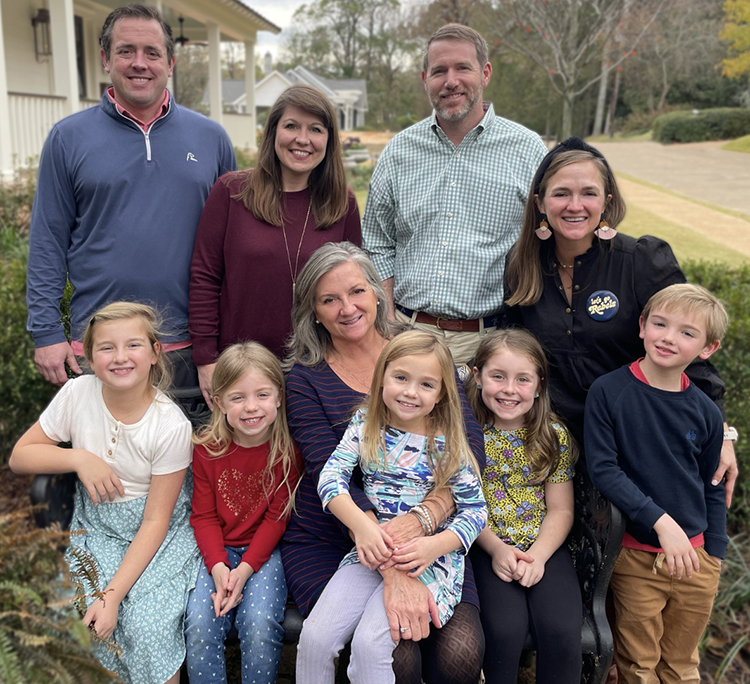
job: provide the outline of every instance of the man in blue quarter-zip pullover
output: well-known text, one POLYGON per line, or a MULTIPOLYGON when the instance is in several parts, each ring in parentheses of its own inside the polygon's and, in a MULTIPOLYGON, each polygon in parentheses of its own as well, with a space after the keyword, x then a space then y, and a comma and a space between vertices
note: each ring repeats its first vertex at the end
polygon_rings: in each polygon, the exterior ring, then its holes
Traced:
POLYGON ((81 339, 87 319, 101 307, 114 300, 140 301, 155 306, 165 318, 165 347, 176 363, 176 388, 198 385, 191 360, 187 321, 189 277, 194 238, 205 200, 218 176, 237 168, 231 141, 219 124, 176 104, 165 86, 174 66, 172 32, 155 9, 139 4, 115 9, 105 21, 100 38, 102 65, 113 81, 99 105, 58 121, 47 139, 40 160, 37 190, 32 211, 27 289, 28 327, 35 339, 35 364, 47 380, 61 386, 67 379, 65 363, 76 373, 81 373, 76 357, 82 355, 81 339), (75 288, 71 302, 71 344, 66 340, 59 309, 67 278, 75 288))

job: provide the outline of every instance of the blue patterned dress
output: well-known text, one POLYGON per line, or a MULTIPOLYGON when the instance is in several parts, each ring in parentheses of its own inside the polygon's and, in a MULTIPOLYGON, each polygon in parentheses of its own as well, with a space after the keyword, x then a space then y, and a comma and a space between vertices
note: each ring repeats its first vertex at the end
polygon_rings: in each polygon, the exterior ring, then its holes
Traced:
MULTIPOLYGON (((379 521, 383 522, 407 513, 413 506, 421 502, 434 488, 434 479, 427 454, 428 437, 386 427, 384 436, 386 451, 377 467, 369 467, 360 462, 360 443, 364 427, 365 413, 360 409, 352 419, 340 443, 321 472, 318 489, 324 508, 336 495, 349 492, 349 483, 353 469, 359 465, 363 473, 364 492, 376 508, 379 521)), ((455 515, 441 525, 440 530, 450 530, 458 536, 463 548, 441 556, 418 577, 431 591, 439 609, 441 625, 445 624, 452 615, 454 606, 461 600, 464 569, 464 555, 486 524, 487 512, 479 479, 472 469, 465 465, 450 481, 449 486, 457 507, 455 515)), ((342 561, 339 567, 358 562, 356 547, 342 561)), ((436 436, 434 441, 440 454, 444 447, 444 436, 436 436)))

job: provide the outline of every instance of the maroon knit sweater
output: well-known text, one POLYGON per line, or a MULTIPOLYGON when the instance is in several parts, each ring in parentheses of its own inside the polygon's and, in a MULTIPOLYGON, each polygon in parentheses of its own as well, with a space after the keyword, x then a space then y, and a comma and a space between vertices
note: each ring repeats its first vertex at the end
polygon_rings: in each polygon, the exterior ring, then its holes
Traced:
MULTIPOLYGON (((221 177, 214 185, 207 200, 198 226, 191 268, 189 303, 189 332, 193 347, 193 359, 197 366, 213 363, 224 348, 239 341, 254 340, 263 344, 279 357, 283 357, 283 345, 291 331, 292 279, 282 228, 258 221, 242 202, 230 198, 239 191, 242 180, 240 173, 227 184, 227 176, 221 177)), ((312 253, 326 242, 349 241, 359 246, 361 242, 360 217, 356 200, 350 189, 348 213, 330 228, 316 231, 311 212, 299 254, 298 274, 312 253)), ((309 191, 284 193, 287 218, 284 223, 293 271, 309 201, 309 191)))

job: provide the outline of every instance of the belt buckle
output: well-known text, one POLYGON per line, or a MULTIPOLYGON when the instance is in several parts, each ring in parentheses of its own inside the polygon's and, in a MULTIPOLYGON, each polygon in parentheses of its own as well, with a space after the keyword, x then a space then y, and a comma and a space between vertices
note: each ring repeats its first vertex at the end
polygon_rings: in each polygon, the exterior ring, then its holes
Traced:
POLYGON ((438 316, 435 320, 435 324, 436 328, 440 330, 445 330, 441 327, 440 323, 441 319, 444 320, 449 320, 445 318, 438 316))

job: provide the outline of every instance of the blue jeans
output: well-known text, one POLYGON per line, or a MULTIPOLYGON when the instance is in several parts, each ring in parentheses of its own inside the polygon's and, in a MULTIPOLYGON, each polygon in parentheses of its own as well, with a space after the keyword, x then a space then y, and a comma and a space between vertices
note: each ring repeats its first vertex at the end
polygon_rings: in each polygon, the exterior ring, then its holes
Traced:
MULTIPOLYGON (((215 592, 215 583, 203 562, 195 587, 189 594, 185 623, 185 631, 187 655, 186 660, 190 684, 223 684, 227 681, 224 653, 224 641, 233 624, 239 633, 242 658, 242 684, 274 684, 277 677, 283 634, 282 624, 286 604, 287 590, 280 553, 277 547, 266 563, 245 584, 241 604, 223 616, 216 619, 211 594, 215 592)), ((231 569, 238 565, 246 548, 225 547, 231 569)))

